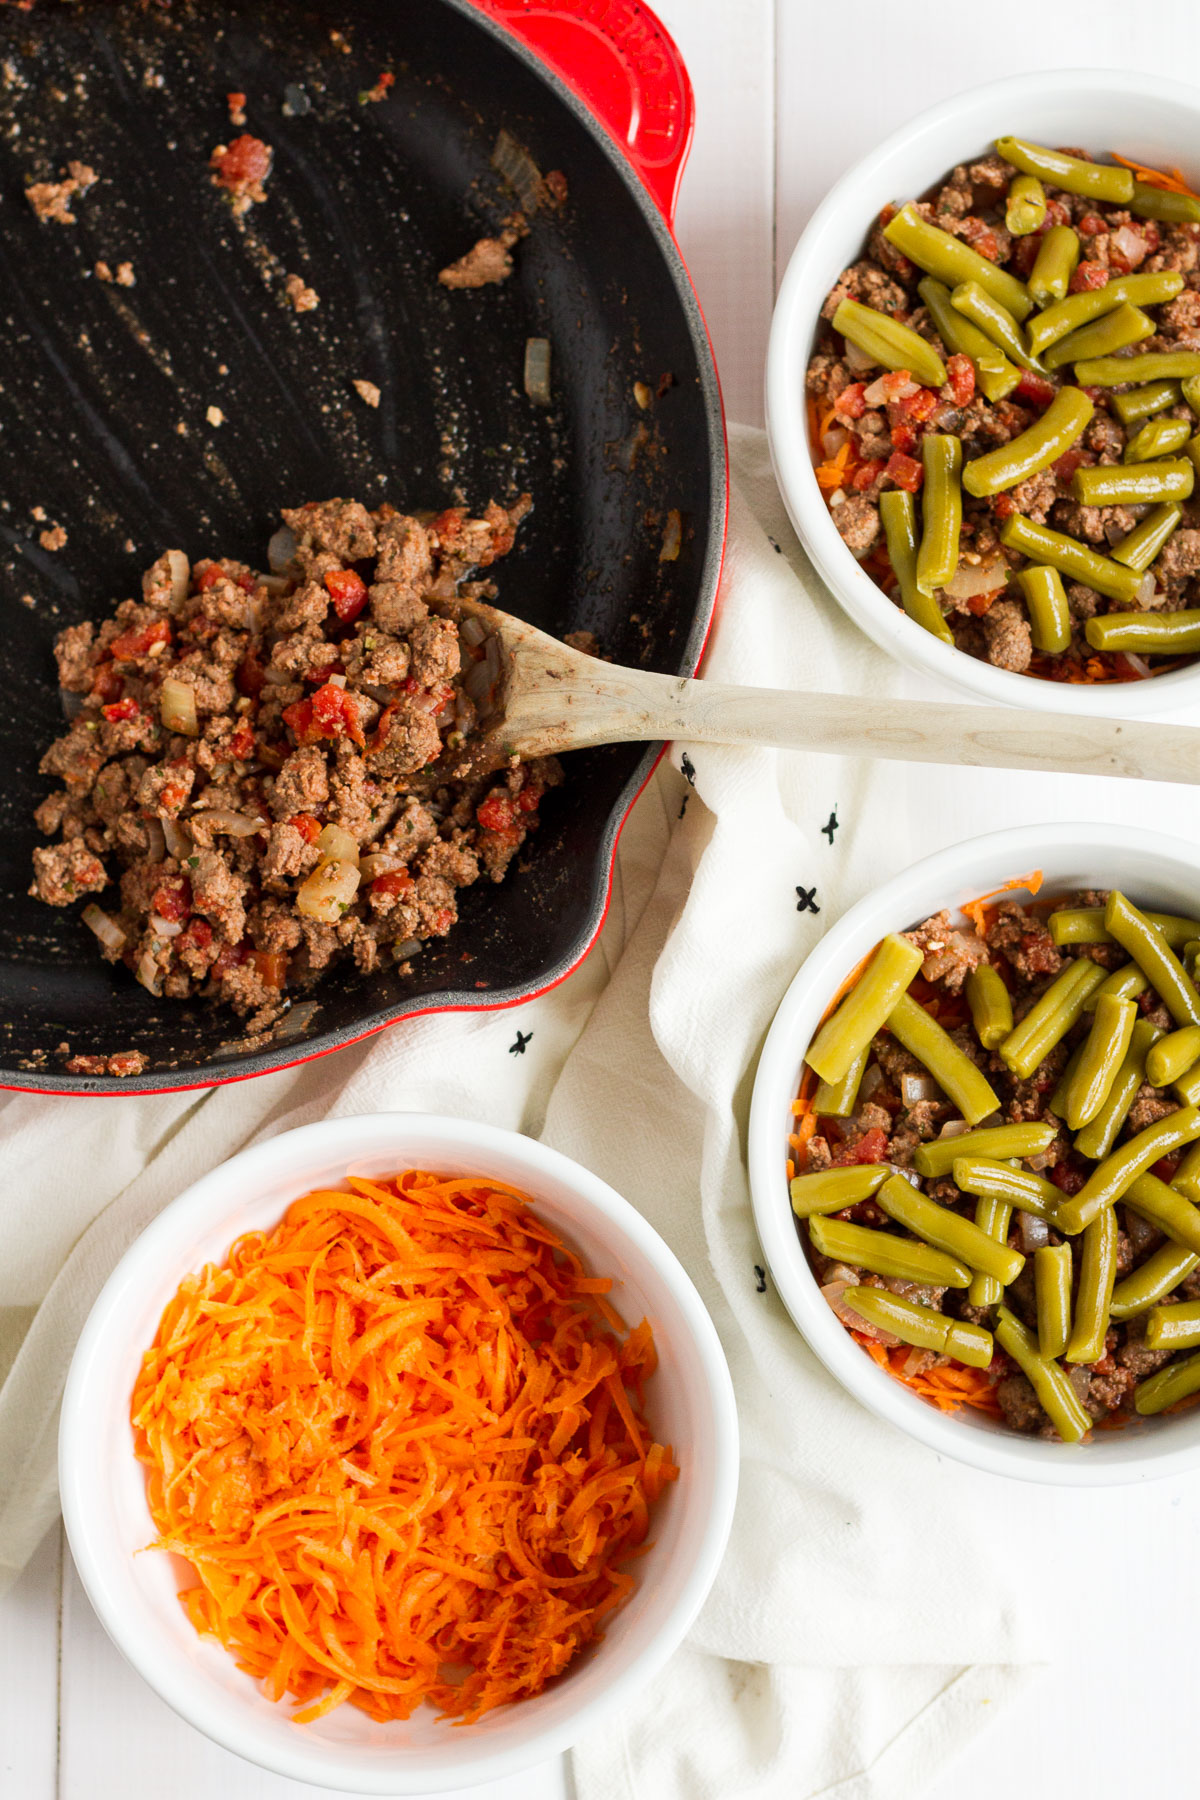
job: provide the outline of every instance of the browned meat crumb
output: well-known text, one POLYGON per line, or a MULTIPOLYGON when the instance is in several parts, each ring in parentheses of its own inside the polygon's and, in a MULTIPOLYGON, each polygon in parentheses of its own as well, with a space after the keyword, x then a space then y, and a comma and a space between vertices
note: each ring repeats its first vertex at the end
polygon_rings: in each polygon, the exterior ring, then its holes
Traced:
POLYGON ((511 248, 525 232, 524 221, 513 220, 496 236, 482 236, 463 257, 439 271, 438 280, 444 286, 451 289, 472 289, 505 281, 513 271, 511 248))
POLYGON ((362 400, 369 406, 378 409, 381 399, 381 391, 378 385, 366 379, 357 378, 353 380, 352 384, 362 400))
POLYGON ((235 217, 243 216, 253 204, 261 204, 268 198, 263 184, 271 169, 273 151, 265 141, 244 133, 228 145, 218 144, 211 153, 212 183, 228 192, 235 217))
POLYGON ((247 121, 245 109, 247 97, 245 93, 238 91, 233 91, 226 94, 226 102, 229 114, 230 123, 238 127, 244 127, 247 121))
POLYGON ((213 403, 206 408, 206 423, 215 428, 224 424, 225 416, 221 408, 213 403))
POLYGON ((68 532, 60 525, 56 524, 39 532, 39 542, 42 548, 49 552, 55 552, 63 548, 68 540, 68 532))
POLYGON ((25 188, 25 196, 39 221, 73 225, 77 218, 70 208, 74 195, 85 193, 98 179, 94 170, 82 162, 70 161, 67 175, 62 181, 33 183, 25 188))
POLYGON ((298 274, 288 274, 285 284, 285 292, 294 311, 299 314, 315 310, 319 304, 319 295, 298 274))
POLYGON ((77 1055, 69 1059, 65 1065, 66 1072, 84 1075, 125 1077, 142 1073, 147 1065, 147 1059, 144 1053, 137 1051, 127 1051, 107 1055, 77 1055))

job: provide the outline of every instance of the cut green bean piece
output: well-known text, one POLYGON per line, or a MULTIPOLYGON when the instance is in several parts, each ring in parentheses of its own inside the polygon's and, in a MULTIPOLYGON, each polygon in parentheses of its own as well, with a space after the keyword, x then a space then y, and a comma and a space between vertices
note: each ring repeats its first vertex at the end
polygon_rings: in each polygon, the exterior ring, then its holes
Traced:
POLYGON ((1183 514, 1182 506, 1177 501, 1158 506, 1112 548, 1111 554, 1114 561, 1141 573, 1150 567, 1179 524, 1183 514))
POLYGON ((1005 1305, 998 1308, 995 1340, 1011 1356, 1033 1386, 1037 1399, 1064 1441, 1074 1443, 1080 1441, 1091 1428, 1092 1422, 1060 1363, 1041 1355, 1034 1335, 1005 1305))
POLYGON ((1195 1204, 1200 1205, 1200 1142, 1187 1150, 1177 1168, 1171 1183, 1174 1188, 1195 1204))
POLYGON ((1073 1326, 1064 1359, 1073 1364, 1092 1364, 1103 1358, 1117 1263, 1119 1228, 1114 1209, 1107 1206, 1086 1228, 1083 1234, 1079 1284, 1075 1299, 1073 1326))
POLYGON ((898 1001, 887 1019, 887 1027, 896 1038, 930 1073, 971 1126, 999 1110, 1000 1100, 980 1069, 939 1024, 906 992, 898 1001))
POLYGON ((981 498, 1000 493, 1050 466, 1079 438, 1092 417, 1094 409, 1091 399, 1078 388, 1068 387, 1060 390, 1040 418, 1019 436, 967 464, 963 474, 963 486, 972 497, 981 498))
POLYGON ((1200 469, 1200 434, 1189 438, 1184 447, 1184 452, 1195 468, 1200 469))
POLYGON ((1111 395, 1110 405, 1124 425, 1129 426, 1137 423, 1152 415, 1178 403, 1180 398, 1180 383, 1172 381, 1159 381, 1121 393, 1111 395))
POLYGON ((1115 164, 1100 164, 1010 136, 996 139, 996 150, 1000 157, 1021 171, 1069 192, 1126 206, 1133 195, 1134 179, 1131 171, 1115 164))
POLYGON ((1140 1416, 1153 1416, 1187 1398, 1200 1389, 1200 1353, 1177 1363, 1170 1364, 1140 1384, 1135 1391, 1135 1408, 1140 1416))
POLYGON ((880 943, 862 977, 844 998, 835 1012, 821 1027, 804 1059, 821 1079, 832 1082, 841 1080, 864 1047, 870 1043, 903 993, 922 965, 923 955, 909 940, 891 933, 880 943))
POLYGON ((1119 1321, 1136 1316, 1159 1302, 1175 1289, 1200 1263, 1200 1257, 1174 1242, 1167 1242, 1114 1287, 1110 1317, 1119 1321))
POLYGON ((966 995, 976 1035, 985 1049, 992 1049, 1011 1032, 1013 1025, 1012 1003, 1009 992, 997 970, 991 963, 980 963, 968 975, 966 983, 966 995))
POLYGON ((1024 1263, 1023 1255, 996 1242, 973 1223, 922 1194, 900 1175, 894 1175, 877 1191, 876 1202, 890 1217, 920 1238, 981 1273, 993 1275, 1006 1286, 1014 1280, 1024 1263))
POLYGON ((1039 1353, 1046 1359, 1058 1359, 1066 1349, 1070 1333, 1072 1281, 1072 1252, 1069 1244, 1057 1246, 1043 1246, 1034 1252, 1034 1273, 1038 1331, 1037 1336, 1039 1353))
POLYGON ((974 365, 977 385, 988 401, 996 402, 1010 394, 1021 379, 1021 371, 974 325, 952 307, 949 288, 931 276, 925 276, 918 285, 918 292, 942 341, 951 353, 967 355, 974 365))
POLYGON ((1189 655, 1200 651, 1200 609, 1190 609, 1166 614, 1112 613, 1087 619, 1085 630, 1088 645, 1103 652, 1126 651, 1141 655, 1189 655))
POLYGON ((1190 1251, 1200 1255, 1200 1209, 1160 1178, 1145 1172, 1129 1188, 1124 1197, 1125 1205, 1164 1231, 1174 1241, 1190 1251))
POLYGON ((1057 1124, 1037 1122, 994 1126, 936 1139, 932 1142, 918 1145, 914 1153, 914 1168, 924 1178, 938 1178, 950 1173, 954 1163, 960 1157, 1000 1159, 1022 1159, 1038 1155, 1047 1150, 1057 1134, 1057 1124))
POLYGON ((1041 365, 1031 353, 1023 337, 1020 325, 1011 313, 976 281, 966 281, 957 285, 951 293, 951 306, 975 325, 1014 363, 1020 367, 1038 373, 1044 373, 1041 365))
POLYGON ((1139 216, 1170 224, 1193 223, 1200 222, 1200 201, 1193 196, 1134 180, 1132 197, 1127 203, 1129 210, 1139 216))
POLYGON ((1077 540, 1016 513, 1004 521, 999 533, 1002 544, 1035 562, 1048 564, 1073 580, 1084 583, 1111 598, 1128 605, 1134 601, 1142 582, 1142 575, 1096 552, 1077 540))
POLYGON ((944 364, 931 345, 914 331, 885 314, 847 298, 839 303, 832 320, 833 329, 882 366, 892 371, 905 370, 920 384, 932 388, 942 387, 947 379, 944 364))
POLYGON ((1134 1025, 1126 1055, 1100 1110, 1075 1138, 1075 1148, 1080 1155, 1098 1163, 1109 1155, 1138 1093, 1146 1078, 1146 1054, 1160 1034, 1148 1021, 1139 1019, 1134 1025))
POLYGON ((1165 1088, 1183 1076, 1200 1058, 1200 1025, 1188 1025, 1162 1036, 1149 1051, 1146 1058, 1146 1078, 1155 1088, 1165 1088))
POLYGON ((1091 993, 1085 1002, 1083 1010, 1085 1014, 1092 1012, 1101 994, 1111 994, 1119 998, 1137 999, 1151 987, 1148 979, 1136 964, 1129 963, 1108 975, 1098 988, 1091 993))
POLYGON ((1048 1110, 1060 1119, 1065 1119, 1067 1107, 1067 1095, 1083 1058, 1086 1040, 1077 1044, 1071 1054, 1064 1070, 1051 1094, 1048 1110))
MULTIPOLYGON (((1059 947, 1070 944, 1101 945, 1116 941, 1104 926, 1104 907, 1064 908, 1050 914, 1047 922, 1053 942, 1059 947)), ((1200 920, 1146 910, 1144 917, 1174 950, 1182 949, 1190 940, 1200 939, 1200 920)))
POLYGON ((1200 352, 1185 351, 1149 352, 1128 358, 1119 356, 1100 358, 1077 363, 1074 370, 1075 378, 1081 386, 1114 387, 1126 384, 1165 380, 1182 380, 1200 373, 1200 352))
POLYGON ((1181 395, 1195 417, 1200 418, 1200 376, 1193 376, 1184 381, 1181 385, 1181 395))
POLYGON ((1022 283, 957 238, 924 220, 910 202, 898 211, 883 229, 884 236, 916 265, 951 288, 966 280, 975 280, 1004 305, 1022 323, 1032 310, 1032 301, 1022 283))
POLYGON ((1200 1302, 1184 1302, 1167 1306, 1156 1306, 1150 1313, 1146 1322, 1145 1343, 1150 1350, 1175 1350, 1200 1346, 1200 1302))
POLYGON ((1037 307, 1047 307, 1054 302, 1061 301, 1068 293, 1070 281, 1080 257, 1080 241, 1077 233, 1069 226, 1059 225, 1050 228, 1042 238, 1034 265, 1027 282, 1027 291, 1037 307))
MULTIPOLYGON (((1011 1222, 1012 1206, 1005 1201, 982 1197, 977 1200, 974 1219, 977 1228, 999 1243, 1006 1243, 1011 1222)), ((995 1276, 976 1273, 970 1283, 967 1297, 970 1305, 979 1307, 997 1304, 1004 1296, 1004 1287, 995 1276)))
POLYGON ((1172 418, 1156 418, 1145 423, 1127 443, 1121 457, 1124 463, 1138 463, 1173 454, 1188 442, 1192 429, 1188 421, 1172 418))
POLYGON ((841 1118, 850 1116, 856 1109, 860 1084, 870 1053, 869 1042, 862 1049, 840 1081, 836 1083, 820 1082, 813 1097, 812 1110, 817 1115, 841 1118))
POLYGON ((1109 355, 1143 341, 1155 334, 1155 322, 1143 311, 1126 302, 1057 342, 1044 352, 1044 367, 1054 372, 1068 364, 1109 355))
POLYGON ((1156 1121, 1121 1146, 1096 1167, 1079 1193, 1062 1201, 1058 1208, 1058 1227, 1065 1233, 1074 1235, 1081 1231, 1104 1209, 1123 1197, 1131 1188, 1161 1157, 1200 1137, 1200 1113, 1195 1106, 1184 1106, 1156 1121))
POLYGON ((912 1346, 945 1354, 973 1367, 986 1368, 992 1362, 993 1335, 984 1328, 960 1322, 917 1303, 875 1287, 850 1287, 845 1290, 844 1305, 876 1328, 889 1332, 912 1346))
POLYGON ((982 1156, 964 1156, 955 1158, 952 1168, 954 1182, 962 1192, 1002 1203, 1054 1223, 1058 1203, 1064 1198, 1061 1190, 1043 1176, 1022 1169, 1009 1162, 982 1156))
POLYGON ((869 1164, 817 1171, 793 1177, 789 1185, 792 1207, 795 1214, 802 1218, 841 1211, 873 1196, 888 1178, 889 1168, 882 1164, 869 1164))
POLYGON ((1109 894, 1105 909, 1105 927, 1146 974, 1177 1025, 1200 1024, 1200 996, 1162 933, 1154 928, 1153 923, 1118 890, 1112 889, 1109 894))
POLYGON ((1070 1030, 1080 1016, 1086 996, 1105 979, 1105 971, 1089 960, 1081 959, 1067 964, 1009 1036, 999 1047, 999 1054, 1009 1069, 1021 1079, 1029 1078, 1053 1048, 1070 1030))
POLYGON ((1072 1132, 1079 1131, 1100 1113, 1127 1054, 1137 1016, 1137 1002, 1105 995, 1098 1001, 1079 1064, 1066 1096, 1066 1123, 1072 1132))
POLYGON ((1200 1062, 1187 1070, 1171 1084, 1174 1092, 1184 1105, 1200 1105, 1200 1062))
POLYGON ((1013 236, 1026 236, 1038 230, 1045 220, 1047 205, 1043 185, 1036 175, 1024 174, 1015 177, 1010 184, 1006 202, 1005 217, 1006 227, 1013 236))
POLYGON ((1059 571, 1047 565, 1031 565, 1017 573, 1017 582, 1023 594, 1030 619, 1032 644, 1039 651, 1055 654, 1066 650, 1071 640, 1071 620, 1068 601, 1059 571))
POLYGON ((916 561, 916 584, 921 592, 930 595, 949 581, 957 569, 962 513, 962 494, 961 483, 962 443, 959 437, 927 433, 921 445, 924 473, 922 496, 922 533, 916 561))
MULTIPOLYGON (((1144 306, 1171 300, 1184 286, 1184 276, 1172 270, 1154 273, 1136 273, 1109 280, 1104 287, 1063 297, 1028 322, 1028 336, 1031 347, 1039 355, 1050 346, 1081 330, 1093 321, 1115 311, 1123 305, 1144 306)), ((1029 290, 1033 292, 1032 277, 1029 290)))
POLYGON ((931 594, 922 593, 917 585, 916 572, 918 541, 914 496, 900 488, 882 494, 879 499, 880 516, 884 529, 889 559, 896 574, 903 610, 917 624, 942 641, 953 646, 954 638, 938 604, 931 594))
POLYGON ((1191 495, 1197 469, 1187 457, 1158 460, 1139 464, 1096 465, 1077 469, 1072 478, 1072 494, 1082 505, 1092 506, 1155 504, 1188 499, 1191 495))
POLYGON ((809 1235, 819 1253, 836 1261, 880 1275, 932 1286, 966 1288, 972 1279, 970 1269, 954 1258, 926 1244, 903 1239, 884 1231, 861 1226, 851 1222, 814 1216, 809 1223, 809 1235))

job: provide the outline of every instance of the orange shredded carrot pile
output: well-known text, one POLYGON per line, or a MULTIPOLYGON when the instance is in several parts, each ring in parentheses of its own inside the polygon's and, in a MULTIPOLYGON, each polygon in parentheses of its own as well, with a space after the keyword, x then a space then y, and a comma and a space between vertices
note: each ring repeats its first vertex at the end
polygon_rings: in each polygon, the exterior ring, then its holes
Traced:
POLYGON ((904 1365, 914 1353, 906 1346, 890 1349, 854 1330, 851 1334, 877 1365, 924 1400, 944 1412, 956 1412, 965 1406, 997 1418, 1002 1417, 1002 1410, 996 1397, 994 1380, 988 1371, 971 1368, 954 1361, 909 1374, 904 1372, 904 1365))
POLYGON ((987 907, 985 903, 1011 890, 1028 889, 1031 894, 1036 895, 1041 887, 1043 879, 1042 871, 1036 870, 1025 875, 1014 877, 1004 882, 1000 887, 964 904, 961 909, 964 915, 971 920, 978 935, 985 939, 996 917, 996 909, 987 907))
POLYGON ((1188 186, 1181 170, 1176 168, 1165 171, 1150 168, 1113 151, 1114 161, 1132 171, 1137 179, 1147 185, 1200 199, 1200 194, 1188 186))
POLYGON ((159 1548, 187 1560, 198 1581, 179 1596, 196 1630, 216 1636, 275 1701, 292 1694, 306 1722, 347 1701, 379 1720, 406 1718, 425 1700, 462 1724, 539 1690, 566 1667, 635 1585, 622 1565, 646 1540, 651 1504, 679 1471, 643 1417, 643 1385, 656 1363, 647 1322, 628 1332, 604 1296, 612 1282, 589 1276, 518 1191, 490 1180, 411 1171, 297 1199, 275 1230, 241 1237, 224 1263, 186 1278, 166 1309, 134 1388, 132 1416, 159 1548))
MULTIPOLYGON (((817 462, 815 473, 818 484, 824 493, 832 493, 845 484, 861 461, 853 434, 848 434, 847 438, 832 457, 817 462)), ((824 436, 835 416, 835 408, 832 402, 819 402, 811 395, 808 400, 810 439, 814 455, 821 456, 824 436)))

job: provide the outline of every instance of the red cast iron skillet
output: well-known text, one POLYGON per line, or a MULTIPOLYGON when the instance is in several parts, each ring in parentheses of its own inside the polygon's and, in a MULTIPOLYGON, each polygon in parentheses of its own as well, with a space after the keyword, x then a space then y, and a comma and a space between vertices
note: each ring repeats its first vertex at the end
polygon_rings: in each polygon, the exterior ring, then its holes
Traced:
POLYGON ((421 1011, 508 1006, 553 987, 582 959, 604 919, 617 834, 661 747, 619 746, 575 753, 532 841, 505 883, 463 890, 459 924, 415 959, 412 976, 334 969, 312 993, 320 1004, 303 1033, 244 1049, 242 1024, 223 1006, 156 1002, 122 969, 103 964, 79 916, 28 898, 34 808, 51 786, 37 760, 64 723, 50 647, 63 624, 106 616, 162 547, 262 562, 280 507, 336 494, 413 510, 531 490, 536 507, 499 572, 501 606, 557 634, 586 627, 614 660, 682 674, 696 669, 714 605, 724 535, 726 474, 720 394, 703 320, 669 224, 692 123, 692 93, 676 47, 637 0, 355 0, 309 7, 296 0, 36 0, 0 14, 0 413, 4 478, 0 508, 0 850, 5 919, 0 937, 0 1086, 76 1094, 166 1090, 243 1078, 322 1054, 421 1011), (490 158, 502 127, 569 185, 565 207, 539 215, 508 283, 467 294, 442 290, 435 275, 514 205, 490 158), (232 137, 225 95, 245 93, 248 128, 275 148, 267 198, 238 230, 206 169, 213 146, 232 137), (21 197, 28 181, 56 177, 69 158, 91 164, 100 180, 75 206, 75 226, 39 223, 21 197), (522 389, 524 342, 533 335, 553 343, 553 406, 535 407, 522 389), (123 1081, 65 1074, 70 1055, 144 1051, 146 1072, 123 1081), (297 318, 280 294, 285 273, 299 273, 320 295, 319 309, 297 318), (678 560, 659 560, 669 510, 685 522, 678 560), (131 261, 137 285, 103 284, 90 271, 131 261), (44 550, 39 534, 57 522, 69 533, 61 550, 44 550), (384 71, 395 77, 381 102, 359 98, 384 71), (379 385, 377 411, 357 398, 355 378, 379 385), (635 381, 655 396, 649 412, 635 402, 635 381))

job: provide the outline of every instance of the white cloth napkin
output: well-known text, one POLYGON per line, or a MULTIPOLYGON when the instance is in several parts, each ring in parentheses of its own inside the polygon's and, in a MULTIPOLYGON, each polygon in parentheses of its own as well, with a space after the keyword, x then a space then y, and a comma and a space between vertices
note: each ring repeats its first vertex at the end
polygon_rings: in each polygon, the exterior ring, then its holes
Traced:
MULTIPOLYGON (((636 1708, 573 1754, 579 1800, 901 1800, 917 1794, 1040 1662, 1111 1632, 1110 1597, 1090 1573, 1109 1526, 1105 1496, 1026 1488, 948 1464, 859 1409, 806 1350, 759 1265, 742 1154, 755 1054, 785 986, 825 927, 866 890, 939 843, 1046 809, 1045 790, 1030 780, 759 751, 676 746, 639 803, 621 841, 612 906, 599 946, 561 987, 517 1012, 424 1018, 303 1069, 207 1092, 148 1100, 8 1098, 0 1109, 0 1586, 21 1568, 55 1514, 54 1439, 58 1398, 74 1341, 101 1282, 137 1231, 188 1181, 250 1141, 320 1116, 412 1107, 479 1117, 541 1137, 592 1167, 636 1204, 678 1252, 714 1317, 732 1367, 744 1433, 740 1499, 728 1556, 693 1634, 636 1708)), ((715 679, 873 694, 899 691, 906 678, 843 619, 814 576, 783 515, 760 432, 732 429, 734 489, 726 579, 705 671, 715 679)), ((1148 1597, 1200 1584, 1200 1577, 1156 1562, 1155 1500, 1141 1495, 1140 1585, 1148 1597)), ((1098 784, 1057 784, 1052 805, 1135 818, 1154 807, 1145 787, 1115 803, 1098 784)), ((1122 1628, 1133 1629, 1138 1602, 1123 1595, 1122 1628)))

